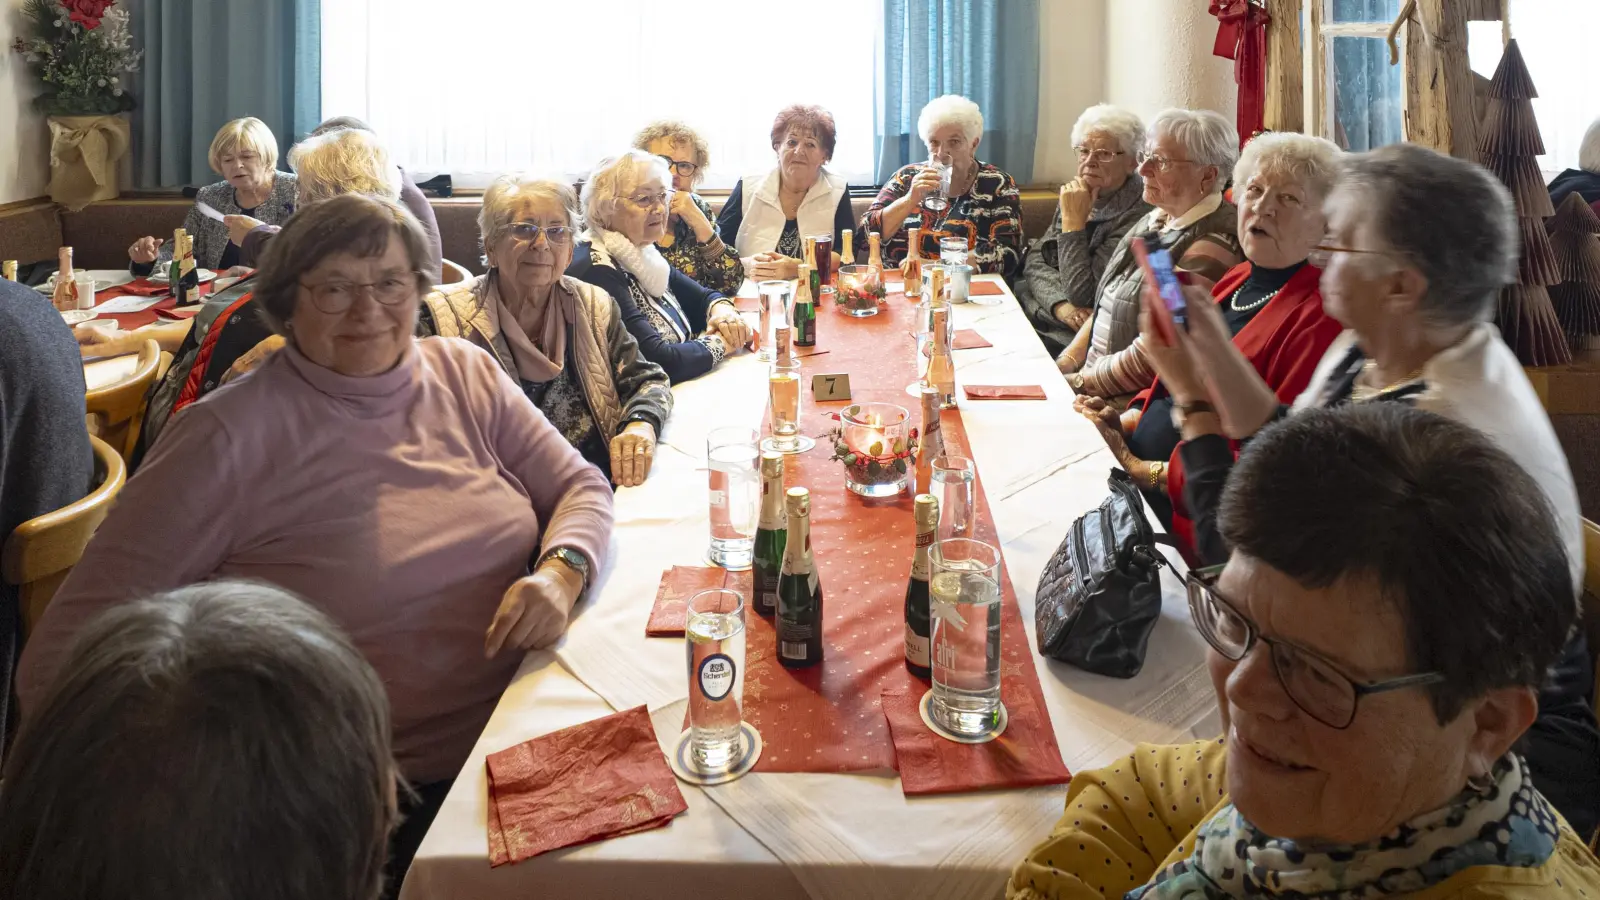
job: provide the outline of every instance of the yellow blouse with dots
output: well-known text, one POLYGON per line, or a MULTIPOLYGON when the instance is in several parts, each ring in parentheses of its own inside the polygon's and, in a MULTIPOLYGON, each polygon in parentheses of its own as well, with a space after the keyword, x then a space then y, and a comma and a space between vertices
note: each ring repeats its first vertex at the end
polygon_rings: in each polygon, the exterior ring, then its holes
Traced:
MULTIPOLYGON (((1225 749, 1220 739, 1183 745, 1139 745, 1129 756, 1108 767, 1075 775, 1068 788, 1064 815, 1050 835, 1016 867, 1007 886, 1006 900, 1121 900, 1126 892, 1148 882, 1162 867, 1192 855, 1195 830, 1225 803, 1225 749)), ((1424 891, 1409 895, 1417 900, 1553 900, 1557 898, 1600 898, 1600 864, 1563 820, 1556 851, 1545 865, 1537 868, 1477 867, 1467 869, 1424 891)))

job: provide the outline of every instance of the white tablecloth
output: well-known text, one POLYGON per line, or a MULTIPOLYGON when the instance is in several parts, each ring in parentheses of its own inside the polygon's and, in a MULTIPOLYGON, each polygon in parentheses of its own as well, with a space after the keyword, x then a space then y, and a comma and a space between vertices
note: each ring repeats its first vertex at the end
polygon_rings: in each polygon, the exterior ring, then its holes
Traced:
MULTIPOLYGON (((702 564, 708 537, 704 439, 711 427, 760 424, 766 403, 765 365, 746 353, 703 378, 674 388, 678 402, 647 484, 618 492, 611 561, 557 650, 530 654, 505 694, 419 851, 402 892, 403 900, 442 900, 449 897, 677 897, 846 898, 976 898, 997 896, 1014 862, 1047 833, 1061 811, 1064 787, 907 800, 893 771, 857 775, 759 774, 706 790, 682 786, 690 808, 667 828, 557 852, 491 871, 487 861, 485 756, 530 738, 642 703, 650 705, 663 743, 676 738, 687 688, 682 641, 643 637, 662 571, 673 564, 702 564)), ((956 328, 976 328, 994 347, 956 352, 957 376, 960 383, 1044 385, 1047 401, 961 401, 962 414, 1031 642, 1036 579, 1073 520, 1107 496, 1106 475, 1116 464, 1092 425, 1071 409, 1071 394, 1011 294, 956 308, 956 328)), ((1170 569, 1163 574, 1163 609, 1140 676, 1125 681, 1097 676, 1034 655, 1064 760, 1074 771, 1106 764, 1140 741, 1176 742, 1219 732, 1201 641, 1190 624, 1180 581, 1170 569)))

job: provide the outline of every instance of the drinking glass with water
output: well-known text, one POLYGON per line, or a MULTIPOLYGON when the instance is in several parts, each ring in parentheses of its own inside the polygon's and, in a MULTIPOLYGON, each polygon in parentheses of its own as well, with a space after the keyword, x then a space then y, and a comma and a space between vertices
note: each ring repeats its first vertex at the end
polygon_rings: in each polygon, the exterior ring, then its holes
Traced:
POLYGON ((754 540, 758 524, 760 495, 759 455, 759 434, 752 428, 720 428, 712 431, 708 438, 709 500, 711 537, 709 559, 715 565, 730 569, 747 569, 752 561, 754 540))
POLYGON ((965 737, 979 736, 997 729, 1002 719, 1000 664, 1001 601, 999 549, 968 537, 937 541, 930 552, 931 576, 929 586, 931 629, 932 695, 928 710, 935 723, 952 734, 965 737))
POLYGON ((775 358, 775 329, 789 324, 790 307, 793 297, 793 286, 787 281, 770 280, 761 282, 758 286, 759 302, 758 351, 760 360, 770 361, 775 358))
POLYGON ((972 537, 976 471, 972 459, 950 454, 941 454, 933 460, 930 492, 940 499, 940 515, 936 537, 940 540, 972 537))
POLYGON ((744 755, 741 743, 742 702, 746 643, 743 596, 734 590, 713 589, 695 594, 688 602, 686 629, 686 652, 689 682, 688 721, 690 736, 690 758, 702 772, 713 772, 730 767, 744 755))

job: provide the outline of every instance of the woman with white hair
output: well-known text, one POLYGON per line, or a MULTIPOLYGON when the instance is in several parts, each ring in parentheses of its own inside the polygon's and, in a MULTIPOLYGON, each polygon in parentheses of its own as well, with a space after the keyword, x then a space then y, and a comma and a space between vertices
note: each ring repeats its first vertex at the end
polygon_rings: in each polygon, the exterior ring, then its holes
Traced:
POLYGON ((666 372, 642 357, 612 298, 601 288, 564 274, 572 258, 581 220, 576 192, 564 182, 509 174, 496 180, 485 193, 479 215, 480 238, 489 272, 466 282, 437 288, 423 298, 418 334, 463 338, 489 352, 569 442, 620 487, 642 484, 651 469, 657 436, 672 410, 673 398, 666 372))
MULTIPOLYGON (((217 270, 240 264, 240 247, 231 241, 229 231, 222 220, 211 218, 201 210, 203 206, 223 215, 247 215, 266 223, 281 225, 294 212, 297 176, 275 171, 279 155, 275 136, 264 122, 252 116, 229 121, 216 133, 207 155, 211 168, 223 176, 223 181, 201 188, 183 226, 192 239, 197 266, 217 270)), ((136 275, 150 275, 157 265, 170 262, 173 248, 162 238, 146 235, 129 247, 130 271, 136 275)))
POLYGON ((1119 406, 1150 382, 1150 370, 1138 362, 1137 352, 1123 353, 1138 336, 1138 315, 1144 278, 1131 249, 1131 239, 1140 237, 1153 247, 1164 247, 1172 254, 1178 268, 1213 284, 1242 260, 1237 233, 1237 210, 1223 197, 1227 176, 1239 157, 1237 131, 1225 116, 1206 110, 1169 109, 1157 115, 1148 130, 1148 148, 1140 154, 1138 172, 1144 182, 1144 199, 1156 207, 1130 229, 1108 263, 1098 289, 1097 305, 1090 324, 1080 330, 1056 362, 1075 391, 1115 400, 1119 406))
MULTIPOLYGON (((1240 238, 1246 261, 1228 272, 1211 291, 1211 305, 1217 309, 1233 343, 1283 402, 1290 403, 1304 390, 1324 353, 1341 332, 1341 326, 1324 312, 1319 284, 1321 270, 1307 261, 1328 227, 1322 208, 1337 179, 1341 150, 1329 140, 1296 133, 1265 133, 1247 145, 1233 171, 1240 238)), ((1146 339, 1140 337, 1126 351, 1130 368, 1145 372, 1145 388, 1122 414, 1103 400, 1081 392, 1074 405, 1097 423, 1114 454, 1143 490, 1151 506, 1186 553, 1193 550, 1193 526, 1183 499, 1184 473, 1180 430, 1185 417, 1199 410, 1177 404, 1145 355, 1146 339)))
POLYGON ((1061 186, 1057 210, 1049 230, 1025 252, 1021 277, 1016 282, 1016 296, 1049 353, 1058 356, 1094 310, 1097 286, 1112 255, 1128 230, 1152 208, 1143 198, 1144 182, 1135 171, 1145 140, 1144 124, 1135 114, 1107 103, 1088 108, 1073 126, 1072 139, 1077 161, 1077 177, 1061 186))
POLYGON ((746 176, 737 183, 723 206, 717 222, 721 235, 734 237, 737 253, 751 279, 795 279, 804 249, 803 237, 832 233, 836 260, 841 249, 840 231, 852 227, 853 217, 846 179, 825 169, 836 148, 836 125, 831 113, 816 105, 792 105, 779 111, 770 132, 771 145, 778 158, 778 167, 768 172, 746 176))
POLYGON ((658 155, 671 169, 673 193, 667 230, 655 245, 671 266, 703 286, 732 295, 742 286, 745 275, 738 252, 724 241, 709 203, 693 190, 702 179, 710 160, 708 143, 698 132, 681 122, 662 120, 647 125, 634 137, 634 148, 658 155))
POLYGON ((730 299, 701 285, 671 267, 654 244, 665 233, 673 196, 668 168, 660 158, 639 150, 630 150, 616 157, 602 160, 582 188, 583 214, 588 226, 573 250, 573 259, 565 274, 605 289, 616 301, 627 329, 638 342, 642 356, 664 369, 673 383, 699 377, 747 344, 751 330, 730 299))
POLYGON ((883 237, 882 258, 886 265, 902 265, 908 254, 908 228, 920 228, 921 257, 938 258, 942 238, 959 236, 968 240, 968 263, 983 273, 1000 274, 1010 281, 1020 269, 1023 248, 1020 193, 1012 177, 990 164, 979 161, 976 154, 982 139, 983 115, 976 103, 959 95, 944 95, 929 102, 919 114, 918 134, 929 149, 929 162, 905 165, 890 178, 862 218, 859 228, 864 233, 876 231, 883 237), (941 191, 941 167, 949 169, 949 188, 945 208, 936 210, 926 202, 941 191))
POLYGON ((1578 192, 1586 203, 1600 204, 1600 117, 1589 126, 1580 145, 1579 158, 1579 168, 1565 170, 1549 183, 1549 192, 1553 203, 1559 205, 1569 193, 1578 192))

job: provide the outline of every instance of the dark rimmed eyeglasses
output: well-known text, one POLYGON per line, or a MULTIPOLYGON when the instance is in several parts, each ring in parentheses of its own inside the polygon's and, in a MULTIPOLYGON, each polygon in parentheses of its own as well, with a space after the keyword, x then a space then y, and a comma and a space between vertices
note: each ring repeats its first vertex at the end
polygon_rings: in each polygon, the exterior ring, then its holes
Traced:
POLYGON ((1292 643, 1263 636, 1256 625, 1216 591, 1215 582, 1223 566, 1190 571, 1186 581, 1189 606, 1196 627, 1213 650, 1232 662, 1242 661, 1259 641, 1269 649, 1275 673, 1286 693, 1299 708, 1321 723, 1336 729, 1348 728, 1355 716, 1359 700, 1364 696, 1440 683, 1445 679, 1437 672, 1415 674, 1373 682, 1360 682, 1345 674, 1338 666, 1317 654, 1292 643))
POLYGON ((676 175, 684 177, 691 177, 697 172, 699 165, 691 161, 675 160, 668 156, 664 155, 658 155, 676 175))
POLYGON ((309 292, 312 304, 319 311, 328 315, 338 315, 348 310, 358 296, 365 294, 378 303, 385 306, 396 306, 419 295, 418 281, 420 272, 390 272, 375 282, 363 283, 340 279, 332 279, 314 284, 298 283, 309 292))
POLYGON ((544 234, 550 245, 564 245, 572 238, 573 228, 564 225, 542 226, 532 222, 519 222, 511 224, 508 228, 509 234, 518 241, 523 243, 532 244, 536 242, 540 234, 544 234))

